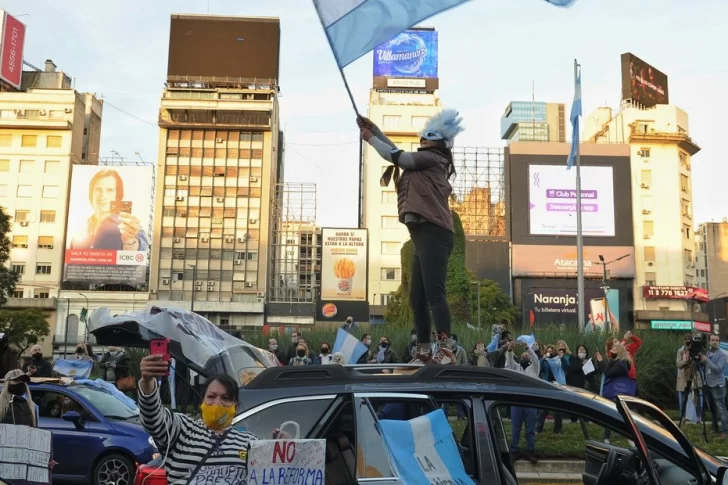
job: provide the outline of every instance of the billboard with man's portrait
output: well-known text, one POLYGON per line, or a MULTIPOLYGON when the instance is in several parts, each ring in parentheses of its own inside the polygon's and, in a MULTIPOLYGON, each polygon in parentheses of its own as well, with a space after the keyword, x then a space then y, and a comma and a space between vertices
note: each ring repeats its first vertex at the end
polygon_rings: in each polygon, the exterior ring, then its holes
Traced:
POLYGON ((150 239, 149 233, 152 214, 153 175, 151 166, 97 166, 75 165, 73 169, 69 207, 64 270, 64 281, 103 284, 121 283, 130 284, 146 284, 146 279, 150 239))

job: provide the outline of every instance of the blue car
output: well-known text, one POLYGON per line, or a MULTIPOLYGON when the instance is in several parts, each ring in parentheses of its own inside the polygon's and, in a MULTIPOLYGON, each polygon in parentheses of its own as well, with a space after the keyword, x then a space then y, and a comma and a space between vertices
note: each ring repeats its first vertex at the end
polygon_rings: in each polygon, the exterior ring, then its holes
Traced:
POLYGON ((108 392, 92 385, 75 383, 61 384, 59 380, 30 383, 30 390, 39 412, 39 428, 52 431, 53 458, 56 463, 52 473, 54 482, 78 482, 96 485, 133 485, 137 464, 146 463, 158 457, 159 453, 151 438, 143 429, 140 422, 138 408, 130 403, 123 402, 108 392))

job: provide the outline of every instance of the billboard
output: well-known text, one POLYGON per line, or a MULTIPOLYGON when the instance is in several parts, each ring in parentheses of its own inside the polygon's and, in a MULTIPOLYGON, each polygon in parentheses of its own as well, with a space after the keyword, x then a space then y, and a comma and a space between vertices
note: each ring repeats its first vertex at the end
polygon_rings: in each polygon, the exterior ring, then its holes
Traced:
MULTIPOLYGON (((529 233, 535 236, 576 236, 577 229, 576 218, 576 170, 567 171, 564 165, 529 165, 529 233)), ((581 168, 582 230, 584 236, 615 237, 614 177, 612 166, 588 166, 581 168)))
POLYGON ((706 289, 696 287, 674 286, 643 286, 643 299, 664 299, 688 300, 702 302, 709 302, 709 297, 708 290, 706 289))
MULTIPOLYGON (((577 274, 577 250, 575 246, 518 245, 512 245, 512 277, 522 277, 527 276, 560 278, 573 277, 577 274)), ((606 263, 610 278, 635 278, 634 247, 626 246, 585 246, 583 250, 584 262, 584 275, 601 278, 603 274, 603 268, 599 256, 603 256, 606 263)))
MULTIPOLYGON (((557 325, 564 324, 576 327, 579 321, 577 314, 578 306, 577 293, 575 289, 559 288, 532 288, 526 296, 523 309, 528 316, 529 326, 557 325)), ((604 299, 604 292, 599 289, 587 289, 585 291, 586 300, 584 320, 588 322, 590 311, 590 300, 604 299)))
POLYGON ((323 301, 331 300, 338 301, 367 301, 368 239, 367 229, 327 228, 322 228, 322 237, 321 294, 319 298, 323 301))
POLYGON ((630 99, 646 107, 651 107, 660 104, 669 104, 668 78, 665 74, 640 59, 631 53, 624 53, 621 57, 622 83, 622 100, 630 99))
MULTIPOLYGON (((373 53, 373 77, 408 78, 418 78, 423 79, 438 78, 438 33, 433 30, 421 30, 413 29, 404 32, 376 47, 373 53)), ((419 87, 417 86, 391 86, 395 87, 419 87)))
POLYGON ((152 166, 98 166, 74 165, 72 177, 68 216, 64 272, 64 281, 104 284, 118 283, 145 284, 150 240, 148 233, 152 216, 152 166))
POLYGON ((20 89, 22 77, 23 63, 23 52, 26 28, 24 24, 3 10, 0 10, 0 15, 2 15, 2 30, 0 34, 0 78, 17 89, 20 89))
POLYGON ((278 18, 255 18, 227 16, 223 17, 204 15, 172 15, 171 20, 167 76, 173 76, 251 78, 279 80, 280 22, 278 18))

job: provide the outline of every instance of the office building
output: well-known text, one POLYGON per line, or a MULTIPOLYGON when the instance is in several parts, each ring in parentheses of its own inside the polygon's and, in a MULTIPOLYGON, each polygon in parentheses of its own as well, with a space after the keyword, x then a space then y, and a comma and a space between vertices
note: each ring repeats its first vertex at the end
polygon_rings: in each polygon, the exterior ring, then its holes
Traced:
POLYGON ((613 113, 611 108, 599 108, 585 120, 584 141, 594 143, 629 143, 632 180, 632 197, 636 278, 634 286, 635 321, 639 323, 660 320, 698 320, 692 313, 693 307, 678 299, 664 299, 652 296, 645 299, 643 287, 692 287, 696 278, 695 263, 695 242, 692 200, 692 158, 701 148, 689 137, 688 113, 677 107, 670 105, 658 105, 648 108, 624 100, 618 113, 613 113))
POLYGON ((512 101, 507 107, 501 119, 501 140, 515 141, 566 142, 565 122, 565 105, 561 103, 551 103, 531 101, 512 101))
POLYGON ((279 125, 278 50, 280 38, 279 19, 208 16, 204 15, 173 15, 171 25, 168 73, 159 116, 160 135, 149 298, 191 309, 224 328, 231 330, 263 326, 272 232, 272 200, 282 172, 279 125), (240 30, 251 32, 244 42, 238 40, 240 30))
MULTIPOLYGON (((388 187, 380 187, 380 179, 385 169, 392 164, 382 159, 377 152, 368 145, 364 145, 363 224, 369 231, 369 274, 368 297, 372 314, 383 313, 391 294, 397 290, 401 281, 401 266, 400 251, 402 246, 409 238, 409 234, 405 226, 398 221, 397 195, 392 181, 388 187)), ((397 146, 406 151, 416 150, 419 146, 419 133, 428 119, 443 109, 439 97, 436 93, 384 92, 373 89, 370 94, 369 117, 397 146)))
MULTIPOLYGON (((12 218, 10 238, 11 246, 9 266, 22 276, 5 308, 9 309, 38 308, 49 311, 53 335, 56 317, 57 300, 63 268, 68 197, 73 164, 96 164, 98 159, 103 103, 91 94, 78 92, 73 89, 70 77, 56 69, 56 65, 48 59, 43 70, 24 72, 20 91, 0 93, 0 203, 12 218)), ((51 338, 43 342, 45 355, 50 355, 51 338)))
POLYGON ((720 298, 728 296, 728 220, 725 219, 721 222, 701 223, 695 235, 696 242, 695 277, 697 286, 708 290, 711 299, 720 298))

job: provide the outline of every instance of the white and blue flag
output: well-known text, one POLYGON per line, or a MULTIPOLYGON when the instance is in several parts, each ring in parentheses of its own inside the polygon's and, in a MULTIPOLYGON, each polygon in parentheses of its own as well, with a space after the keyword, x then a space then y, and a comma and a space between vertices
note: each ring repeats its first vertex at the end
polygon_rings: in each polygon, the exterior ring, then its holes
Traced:
POLYGON ((573 166, 580 141, 579 136, 579 118, 582 114, 582 103, 581 80, 581 66, 577 64, 574 101, 573 101, 570 119, 573 128, 572 137, 572 145, 569 157, 567 161, 567 171, 573 166))
POLYGON ((75 379, 88 379, 92 372, 94 363, 89 360, 76 360, 58 359, 55 363, 53 370, 57 373, 63 376, 71 377, 75 379))
POLYGON ((556 6, 568 7, 572 5, 573 4, 575 0, 545 0, 549 3, 556 6))
POLYGON ((362 355, 363 355, 369 350, 359 339, 339 327, 333 349, 332 355, 339 353, 342 355, 344 364, 356 364, 362 355))

